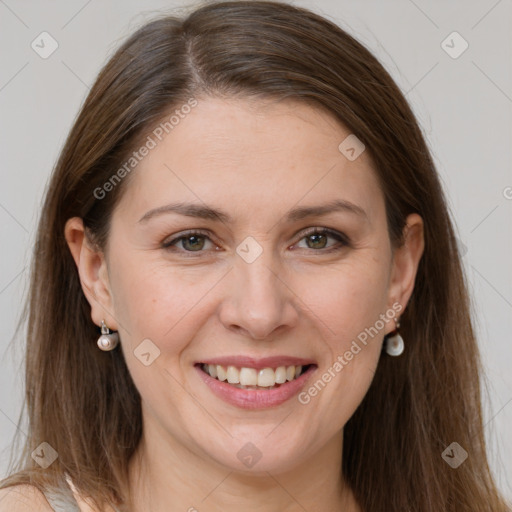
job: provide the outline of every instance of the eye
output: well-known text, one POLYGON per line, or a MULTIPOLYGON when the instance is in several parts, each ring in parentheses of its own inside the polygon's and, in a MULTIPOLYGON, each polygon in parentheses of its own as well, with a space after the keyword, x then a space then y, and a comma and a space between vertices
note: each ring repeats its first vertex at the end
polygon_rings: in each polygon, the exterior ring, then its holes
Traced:
POLYGON ((178 246, 186 252, 202 252, 206 245, 207 240, 212 246, 215 246, 206 233, 197 230, 193 230, 181 234, 181 235, 163 243, 162 247, 170 250, 176 246, 178 246))
MULTIPOLYGON (((329 252, 337 250, 349 245, 349 240, 347 236, 342 233, 326 228, 317 228, 315 227, 303 232, 301 240, 306 240, 306 249, 312 249, 318 252, 329 252), (328 245, 328 239, 333 239, 337 241, 337 244, 328 245)), ((219 250, 209 237, 209 233, 198 230, 190 230, 162 243, 162 248, 171 251, 176 251, 178 246, 178 252, 193 253, 199 253, 209 249, 219 250)))
POLYGON ((324 252, 330 252, 330 250, 338 250, 350 244, 347 236, 342 233, 326 228, 312 228, 303 234, 301 241, 306 239, 306 249, 324 250, 324 252), (336 240, 338 244, 327 245, 329 238, 336 240))

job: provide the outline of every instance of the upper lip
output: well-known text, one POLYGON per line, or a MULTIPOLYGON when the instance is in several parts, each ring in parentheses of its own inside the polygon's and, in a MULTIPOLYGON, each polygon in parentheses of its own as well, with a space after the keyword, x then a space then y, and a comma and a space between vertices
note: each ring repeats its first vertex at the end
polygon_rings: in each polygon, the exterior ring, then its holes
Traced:
POLYGON ((276 368, 282 366, 304 366, 316 363, 310 359, 281 355, 262 358, 257 358, 246 356, 226 356, 206 359, 199 362, 203 364, 220 365, 225 367, 230 366, 234 366, 240 368, 244 367, 257 369, 270 368, 276 368))

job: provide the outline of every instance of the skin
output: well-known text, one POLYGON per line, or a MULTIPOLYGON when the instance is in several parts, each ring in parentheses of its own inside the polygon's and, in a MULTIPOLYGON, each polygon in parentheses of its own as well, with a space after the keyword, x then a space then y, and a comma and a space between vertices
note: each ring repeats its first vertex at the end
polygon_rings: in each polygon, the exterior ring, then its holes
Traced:
POLYGON ((326 112, 301 103, 238 99, 198 98, 199 104, 137 166, 113 215, 106 252, 95 249, 84 236, 82 220, 74 217, 66 225, 65 235, 77 265, 93 322, 118 330, 127 365, 142 398, 144 436, 130 467, 135 512, 172 510, 225 511, 290 511, 360 510, 340 474, 343 428, 368 390, 380 357, 383 338, 396 327, 390 320, 307 405, 294 398, 276 407, 249 411, 230 405, 213 395, 194 370, 194 362, 223 355, 247 355, 255 357, 289 355, 314 359, 319 367, 309 382, 315 382, 351 345, 352 341, 398 303, 404 310, 413 290, 415 275, 424 248, 422 219, 414 213, 407 218, 404 246, 393 249, 388 236, 384 200, 367 150, 350 162, 337 148, 350 132, 326 112), (180 200, 222 209, 232 217, 232 222, 192 218, 169 212, 139 221, 148 211, 180 200), (363 209, 365 214, 340 211, 289 222, 284 217, 294 207, 322 205, 334 199, 349 201, 363 209), (264 251, 253 263, 247 263, 235 250, 248 235, 254 238, 264 251), (160 356, 146 367, 133 353, 143 339, 149 339, 160 349, 160 356), (249 441, 263 454, 252 468, 245 467, 235 455, 249 441), (346 235, 350 241, 346 245, 331 237, 317 239, 302 233, 311 227, 326 227, 346 235), (208 230, 207 238, 185 239, 168 249, 162 248, 162 243, 190 229, 208 230))

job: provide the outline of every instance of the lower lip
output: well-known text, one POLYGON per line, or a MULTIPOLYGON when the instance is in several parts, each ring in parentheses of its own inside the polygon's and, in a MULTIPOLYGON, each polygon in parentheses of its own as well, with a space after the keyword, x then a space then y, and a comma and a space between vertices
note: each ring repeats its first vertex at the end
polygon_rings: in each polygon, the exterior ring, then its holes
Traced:
POLYGON ((231 385, 226 382, 222 382, 212 377, 201 369, 201 365, 196 365, 195 367, 203 381, 207 384, 214 394, 230 404, 245 409, 260 409, 274 407, 284 403, 298 393, 304 386, 306 382, 317 367, 313 364, 298 378, 280 385, 278 388, 267 390, 246 390, 237 388, 231 385))

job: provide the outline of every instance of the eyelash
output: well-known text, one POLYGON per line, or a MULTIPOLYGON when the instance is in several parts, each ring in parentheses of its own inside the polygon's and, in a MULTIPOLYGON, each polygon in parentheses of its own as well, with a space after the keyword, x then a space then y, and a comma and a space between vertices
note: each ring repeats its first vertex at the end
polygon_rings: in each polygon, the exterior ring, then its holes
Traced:
MULTIPOLYGON (((327 235, 332 238, 336 239, 339 243, 338 245, 322 249, 310 249, 311 251, 323 253, 329 253, 341 250, 343 248, 350 245, 350 239, 344 234, 328 228, 315 228, 310 228, 303 232, 299 242, 308 236, 317 235, 327 235)), ((207 238, 214 243, 210 238, 209 233, 201 230, 190 230, 183 233, 179 236, 163 243, 161 248, 171 251, 173 251, 174 246, 182 240, 184 240, 192 236, 199 236, 207 238)), ((195 257, 195 253, 199 254, 205 252, 204 250, 194 251, 188 251, 184 249, 178 252, 187 254, 187 257, 195 257)))

